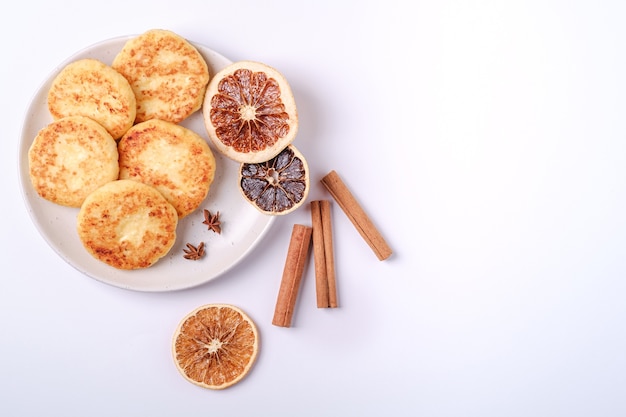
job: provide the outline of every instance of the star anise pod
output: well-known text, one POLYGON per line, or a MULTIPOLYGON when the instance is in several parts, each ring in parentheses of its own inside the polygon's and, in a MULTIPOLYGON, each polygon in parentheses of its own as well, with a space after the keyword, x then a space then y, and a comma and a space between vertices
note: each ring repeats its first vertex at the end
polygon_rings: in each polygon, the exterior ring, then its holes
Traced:
POLYGON ((203 224, 207 225, 209 230, 211 230, 218 234, 221 234, 221 223, 219 219, 220 214, 219 210, 216 214, 212 214, 209 210, 205 209, 203 210, 204 218, 203 224))
POLYGON ((201 242, 197 247, 189 243, 186 244, 187 249, 182 249, 185 253, 184 258, 186 259, 193 260, 197 260, 204 256, 205 252, 205 246, 204 242, 201 242))

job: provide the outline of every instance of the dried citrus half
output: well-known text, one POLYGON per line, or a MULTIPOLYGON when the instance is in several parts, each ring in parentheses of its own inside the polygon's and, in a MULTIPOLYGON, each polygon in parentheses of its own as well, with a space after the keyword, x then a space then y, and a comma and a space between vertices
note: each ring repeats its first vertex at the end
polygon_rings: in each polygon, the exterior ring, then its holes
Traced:
POLYGON ((309 191, 309 171, 307 161, 294 145, 289 145, 276 156, 268 161, 260 163, 242 163, 240 169, 240 189, 246 199, 254 205, 257 209, 266 214, 277 215, 282 215, 292 212, 304 203, 309 191))
POLYGON ((257 357, 259 343, 258 332, 254 322, 240 308, 227 304, 207 304, 196 309, 183 318, 176 330, 173 339, 173 355, 176 366, 186 380, 203 387, 217 390, 226 388, 238 382, 249 372, 257 357))
POLYGON ((283 75, 273 68, 265 64, 251 61, 241 61, 232 64, 218 72, 209 82, 203 105, 203 113, 207 134, 221 153, 237 162, 254 163, 265 161, 272 158, 293 141, 298 129, 298 119, 295 101, 290 86, 283 75))

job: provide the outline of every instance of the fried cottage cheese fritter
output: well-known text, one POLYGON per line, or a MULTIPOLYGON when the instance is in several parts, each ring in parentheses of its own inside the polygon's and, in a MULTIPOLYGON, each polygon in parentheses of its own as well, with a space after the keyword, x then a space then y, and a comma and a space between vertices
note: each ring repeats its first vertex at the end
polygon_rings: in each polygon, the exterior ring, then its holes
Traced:
POLYGON ((136 115, 136 98, 128 80, 118 72, 109 66, 95 59, 81 59, 66 65, 54 79, 48 93, 48 109, 55 120, 65 117, 78 115, 89 117, 104 126, 114 139, 118 139, 133 125, 136 115))
POLYGON ((179 218, 183 218, 197 208, 207 196, 215 175, 216 165, 214 156, 206 141, 194 131, 173 123, 157 119, 154 119, 134 125, 118 142, 120 179, 131 179, 153 186, 176 208, 179 218))
POLYGON ((206 62, 198 50, 184 38, 170 31, 158 29, 152 29, 128 41, 114 59, 112 67, 123 75, 129 81, 137 99, 136 123, 153 119, 159 119, 179 123, 201 108, 209 78, 209 70, 206 62))
POLYGON ((39 131, 28 152, 30 180, 35 190, 42 198, 61 205, 72 207, 79 207, 88 194, 102 185, 111 181, 117 180, 119 171, 117 144, 111 135, 98 123, 84 116, 71 116, 54 121, 39 131))
POLYGON ((119 180, 108 183, 91 193, 84 201, 77 218, 77 229, 79 237, 87 251, 97 259, 117 269, 131 270, 150 267, 169 252, 175 242, 178 219, 175 208, 153 187, 133 180, 119 180))

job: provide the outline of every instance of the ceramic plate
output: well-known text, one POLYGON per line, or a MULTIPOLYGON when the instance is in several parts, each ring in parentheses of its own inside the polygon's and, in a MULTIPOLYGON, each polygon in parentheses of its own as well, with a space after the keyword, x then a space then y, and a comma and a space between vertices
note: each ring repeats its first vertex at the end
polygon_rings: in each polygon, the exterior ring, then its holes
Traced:
MULTIPOLYGON (((47 106, 47 93, 56 74, 68 63, 83 58, 94 58, 110 65, 129 37, 121 37, 98 43, 79 52, 58 66, 35 94, 25 117, 19 150, 19 165, 21 186, 25 202, 31 218, 44 239, 65 261, 89 277, 122 288, 141 291, 169 291, 190 288, 207 282, 219 276, 244 259, 261 239, 273 223, 274 217, 262 214, 243 199, 238 187, 238 163, 221 156, 213 147, 205 132, 201 111, 196 112, 181 124, 193 130, 207 140, 216 158, 216 175, 207 197, 197 210, 179 221, 176 243, 169 253, 150 268, 130 271, 117 270, 97 260, 87 253, 79 239, 76 230, 76 219, 79 209, 60 206, 43 199, 35 192, 31 184, 28 171, 28 150, 38 131, 52 121, 47 106), (201 211, 206 208, 212 212, 219 211, 222 224, 221 235, 210 231, 201 223, 204 219, 201 211), (202 259, 195 261, 184 259, 183 249, 188 242, 196 245, 204 241, 208 252, 202 259)), ((207 62, 211 76, 232 62, 207 47, 194 43, 207 62)))

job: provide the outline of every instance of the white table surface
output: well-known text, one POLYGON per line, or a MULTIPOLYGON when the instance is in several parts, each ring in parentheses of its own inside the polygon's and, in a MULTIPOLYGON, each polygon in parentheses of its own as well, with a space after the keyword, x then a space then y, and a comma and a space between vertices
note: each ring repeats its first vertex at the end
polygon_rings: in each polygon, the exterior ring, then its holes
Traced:
POLYGON ((194 415, 237 416, 405 415, 410 416, 622 416, 626 414, 626 216, 626 25, 626 3, 617 1, 433 1, 419 2, 165 1, 139 2, 111 0, 92 7, 88 2, 23 2, 0 17, 4 64, 0 65, 2 224, 0 307, 0 416, 171 416, 194 415), (72 54, 102 40, 156 28, 169 29, 235 60, 253 59, 281 69, 293 88, 300 115, 299 147, 310 162, 312 187, 309 199, 330 198, 318 180, 332 168, 342 175, 394 250, 392 258, 380 263, 336 205, 332 210, 340 309, 316 309, 313 264, 306 270, 292 329, 274 327, 271 322, 292 224, 311 223, 307 206, 278 220, 260 246, 230 272, 198 288, 170 293, 145 293, 119 289, 86 277, 64 262, 44 241, 29 218, 20 193, 17 164, 20 133, 29 100, 55 67, 72 54), (257 363, 244 381, 224 391, 209 391, 190 384, 179 375, 170 357, 171 336, 180 318, 199 305, 216 302, 233 303, 247 311, 260 328, 261 348, 257 363))

